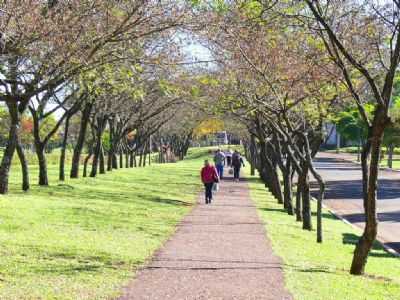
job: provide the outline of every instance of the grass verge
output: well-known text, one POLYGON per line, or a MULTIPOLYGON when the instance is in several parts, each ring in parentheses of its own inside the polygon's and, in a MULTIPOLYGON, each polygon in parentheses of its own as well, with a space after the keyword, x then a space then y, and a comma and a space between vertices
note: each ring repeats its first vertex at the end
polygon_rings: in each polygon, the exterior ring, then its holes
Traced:
MULTIPOLYGON (((359 163, 357 160, 357 153, 352 152, 348 151, 342 151, 338 153, 345 154, 346 154, 346 159, 353 162, 359 163)), ((393 157, 392 164, 392 169, 395 170, 400 170, 400 156, 399 154, 395 154, 393 157)), ((388 161, 386 153, 385 156, 380 162, 380 167, 383 168, 388 168, 388 161)), ((335 153, 337 152, 330 150, 328 151, 325 152, 335 153)))
MULTIPOLYGON (((61 183, 57 181, 57 166, 49 166, 49 175, 53 185, 45 188, 34 185, 29 193, 19 191, 19 173, 17 167, 12 171, 10 195, 0 197, 0 299, 108 299, 118 296, 122 287, 133 275, 135 268, 146 261, 165 241, 174 232, 176 225, 191 208, 201 187, 198 174, 207 150, 201 149, 192 151, 187 160, 174 164, 152 165, 151 167, 131 169, 120 169, 94 179, 90 178, 71 180, 61 183)), ((31 174, 37 174, 37 167, 31 166, 31 174)), ((36 178, 32 178, 32 182, 36 182, 36 178)))
POLYGON ((286 284, 288 289, 296 299, 319 300, 336 299, 367 300, 400 299, 400 259, 396 258, 384 251, 380 245, 376 244, 369 257, 365 276, 349 276, 349 269, 352 259, 352 255, 360 232, 348 225, 337 219, 328 211, 324 211, 323 219, 324 233, 324 244, 316 244, 316 231, 309 232, 302 230, 301 224, 296 222, 292 216, 288 216, 281 207, 266 190, 263 184, 255 177, 249 177, 249 183, 251 191, 251 196, 257 206, 260 218, 265 222, 268 235, 272 242, 273 248, 276 254, 282 257, 286 284))

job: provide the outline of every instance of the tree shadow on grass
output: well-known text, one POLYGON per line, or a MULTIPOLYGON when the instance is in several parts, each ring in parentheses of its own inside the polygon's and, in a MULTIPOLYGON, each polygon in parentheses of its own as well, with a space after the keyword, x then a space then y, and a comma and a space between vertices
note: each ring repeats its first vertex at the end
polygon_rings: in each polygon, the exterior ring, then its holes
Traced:
POLYGON ((69 184, 57 184, 57 187, 60 189, 69 190, 73 190, 75 187, 69 184))
MULTIPOLYGON (((385 251, 385 250, 379 242, 374 242, 373 246, 369 255, 369 256, 378 257, 388 257, 386 258, 392 257, 396 257, 390 253, 385 251)), ((343 233, 342 236, 342 243, 346 245, 352 245, 356 246, 358 242, 359 238, 359 236, 355 234, 351 233, 343 233)))
POLYGON ((127 209, 127 210, 123 212, 119 211, 115 213, 111 210, 98 210, 86 207, 82 207, 71 207, 69 218, 65 222, 74 224, 86 230, 95 231, 102 227, 111 227, 115 230, 123 229, 124 230, 128 229, 133 230, 143 231, 148 234, 154 236, 159 236, 158 232, 154 232, 153 226, 162 225, 175 225, 175 221, 165 220, 164 221, 151 219, 145 215, 144 216, 140 213, 146 214, 146 211, 132 210, 127 209), (143 227, 135 222, 139 219, 145 221, 142 219, 149 219, 147 222, 147 227, 143 227))
POLYGON ((38 274, 54 274, 67 276, 69 275, 74 276, 78 273, 93 273, 100 272, 100 270, 104 268, 104 265, 94 264, 82 264, 78 265, 50 265, 42 266, 40 265, 36 267, 33 271, 38 274))
POLYGON ((170 205, 181 206, 193 206, 193 203, 188 202, 180 200, 167 198, 163 198, 158 196, 157 197, 151 196, 144 196, 146 197, 141 196, 141 198, 145 198, 148 201, 153 202, 166 204, 170 205))
POLYGON ((296 269, 296 271, 304 273, 331 273, 331 274, 336 273, 326 268, 322 267, 312 267, 308 268, 300 268, 296 269))
POLYGON ((270 212, 281 212, 287 214, 286 210, 282 208, 260 208, 260 210, 270 212))
MULTIPOLYGON (((341 220, 333 214, 331 213, 322 213, 322 217, 323 219, 336 220, 341 220)), ((312 217, 316 217, 317 215, 317 213, 316 212, 312 212, 312 217)))
MULTIPOLYGON (((70 249, 52 249, 46 246, 32 245, 18 245, 22 252, 29 251, 30 255, 38 256, 36 257, 40 259, 35 264, 29 267, 30 271, 39 275, 53 274, 70 276, 75 276, 79 273, 89 273, 104 272, 105 269, 118 269, 130 264, 130 262, 127 262, 113 258, 109 253, 100 253, 97 255, 91 255, 79 254, 79 252, 71 252, 70 249)), ((142 263, 138 261, 132 263, 142 263)), ((22 255, 27 256, 28 254, 24 254, 22 255)))
POLYGON ((261 179, 258 177, 246 177, 242 179, 242 181, 252 183, 263 183, 261 179))
POLYGON ((204 157, 206 160, 206 157, 210 156, 211 158, 212 153, 208 153, 210 152, 205 150, 203 151, 199 151, 195 153, 189 153, 185 159, 188 160, 193 160, 198 159, 204 157))
MULTIPOLYGON (((193 203, 171 198, 156 196, 142 193, 135 191, 129 192, 124 190, 118 191, 107 191, 100 189, 95 188, 84 190, 77 188, 70 190, 69 188, 68 190, 63 187, 55 186, 56 187, 51 187, 51 191, 47 191, 41 190, 41 194, 45 196, 56 196, 59 198, 64 198, 69 200, 81 200, 83 194, 86 200, 93 201, 103 201, 119 203, 131 203, 135 201, 142 202, 150 202, 164 204, 179 206, 192 206, 193 203)), ((161 193, 164 191, 156 190, 152 190, 146 189, 146 192, 157 193, 161 193)))

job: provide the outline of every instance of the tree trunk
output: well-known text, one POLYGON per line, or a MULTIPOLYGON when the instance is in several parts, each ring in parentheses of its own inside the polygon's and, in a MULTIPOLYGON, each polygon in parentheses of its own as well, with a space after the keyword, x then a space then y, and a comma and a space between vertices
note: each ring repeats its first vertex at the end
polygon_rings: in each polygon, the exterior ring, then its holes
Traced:
POLYGON ((128 150, 125 150, 125 154, 124 152, 125 158, 125 168, 129 168, 129 154, 128 150))
POLYGON ((277 200, 279 204, 284 204, 282 190, 276 164, 272 160, 273 158, 269 156, 264 141, 260 140, 260 165, 261 169, 259 170, 260 176, 263 181, 269 189, 272 194, 277 200))
POLYGON ((148 157, 148 165, 151 166, 152 160, 151 162, 152 158, 152 155, 151 154, 153 153, 149 152, 148 157))
POLYGON ((365 218, 365 226, 364 231, 356 246, 351 267, 350 273, 354 275, 359 275, 364 274, 365 268, 367 261, 368 255, 376 238, 378 223, 376 207, 377 189, 377 184, 379 169, 379 160, 383 135, 387 120, 382 110, 377 110, 374 119, 374 123, 370 130, 368 141, 364 147, 362 156, 363 186, 365 218), (369 152, 371 158, 369 168, 368 167, 368 158, 369 152))
POLYGON ((100 152, 99 165, 99 173, 101 174, 105 174, 106 172, 105 167, 105 163, 104 150, 102 145, 100 152))
POLYGON ((388 160, 387 164, 388 168, 392 168, 393 166, 393 158, 394 150, 395 148, 393 143, 391 143, 388 147, 388 160))
POLYGON ((38 159, 39 169, 39 185, 42 186, 48 186, 48 185, 47 163, 45 153, 45 149, 47 145, 47 141, 42 141, 40 135, 40 122, 39 117, 37 112, 36 112, 32 109, 30 109, 33 120, 33 134, 36 154, 38 159))
POLYGON ((146 165, 147 157, 147 144, 145 144, 143 151, 144 152, 143 157, 143 167, 147 166, 146 165))
POLYGON ((107 171, 112 171, 112 160, 113 156, 112 151, 114 151, 110 148, 108 152, 107 159, 107 171))
POLYGON ((115 150, 114 135, 115 134, 114 129, 114 123, 113 119, 109 119, 108 121, 109 125, 109 147, 107 162, 107 171, 112 171, 113 167, 113 163, 115 150))
POLYGON ((23 149, 19 141, 18 140, 16 147, 17 153, 20 161, 22 173, 22 190, 24 191, 28 191, 30 188, 29 174, 28 163, 23 149))
POLYGON ((301 188, 302 208, 302 213, 303 229, 308 230, 312 230, 311 208, 310 201, 310 189, 309 185, 308 168, 307 164, 304 161, 302 164, 302 172, 299 177, 300 184, 301 188))
POLYGON ((359 137, 359 139, 357 147, 357 162, 360 162, 361 158, 361 137, 359 137))
POLYGON ((99 164, 100 157, 101 153, 102 145, 102 131, 99 127, 97 130, 96 142, 93 153, 92 167, 90 175, 90 177, 96 177, 99 164))
POLYGON ((116 153, 113 153, 112 158, 112 168, 114 169, 118 169, 118 159, 116 153))
POLYGON ((159 163, 162 164, 163 162, 163 150, 161 145, 160 148, 158 155, 159 153, 159 163))
POLYGON ((9 178, 9 174, 13 157, 17 146, 18 138, 19 116, 18 108, 17 103, 13 101, 12 103, 7 103, 8 108, 11 122, 10 123, 10 127, 9 131, 7 144, 5 149, 3 155, 0 167, 0 194, 7 194, 8 192, 9 178))
POLYGON ((252 134, 251 136, 250 149, 249 153, 250 155, 250 167, 251 167, 250 171, 250 175, 253 176, 255 175, 256 157, 256 147, 255 138, 252 134))
POLYGON ((151 166, 151 162, 152 146, 152 137, 150 134, 148 145, 148 165, 151 166))
POLYGON ((93 104, 91 103, 87 103, 84 108, 82 114, 79 133, 76 145, 75 146, 72 159, 72 163, 71 167, 70 178, 78 178, 79 176, 79 172, 80 158, 84 144, 86 136, 87 126, 89 122, 91 110, 92 110, 93 104))
POLYGON ((119 166, 121 170, 123 167, 123 151, 124 150, 120 149, 119 154, 119 166))
POLYGON ((38 160, 39 166, 39 185, 42 186, 48 186, 48 179, 47 166, 47 162, 45 154, 45 146, 41 143, 36 143, 35 148, 38 160))
POLYGON ((325 188, 325 184, 321 176, 316 170, 314 167, 311 154, 308 137, 304 134, 301 134, 303 138, 305 147, 305 151, 307 162, 307 164, 313 176, 317 181, 319 185, 319 193, 317 201, 317 241, 318 243, 322 243, 323 239, 322 224, 322 204, 324 197, 325 188))
POLYGON ((69 127, 70 117, 72 116, 68 115, 65 122, 65 126, 63 139, 61 147, 61 152, 59 166, 59 180, 61 181, 65 181, 65 165, 66 153, 68 137, 69 127))
POLYGON ((337 130, 336 133, 336 153, 340 153, 341 145, 341 137, 339 132, 337 130))
POLYGON ((298 175, 297 189, 296 194, 296 221, 301 222, 302 222, 303 218, 302 217, 302 188, 303 190, 302 183, 300 177, 300 175, 298 175))
POLYGON ((143 147, 140 151, 139 163, 139 167, 142 167, 143 153, 143 147))
POLYGON ((133 151, 129 151, 129 160, 130 160, 129 164, 130 168, 133 168, 134 166, 134 153, 133 151))
POLYGON ((321 176, 317 175, 320 177, 315 177, 317 180, 319 184, 319 194, 317 204, 317 241, 318 243, 322 243, 323 239, 322 224, 322 204, 324 197, 325 185, 323 181, 321 176))
POLYGON ((92 155, 92 151, 89 151, 88 155, 85 157, 84 162, 83 173, 83 177, 87 177, 87 166, 90 159, 92 155))
POLYGON ((276 165, 272 164, 271 167, 271 173, 272 177, 273 191, 272 191, 277 200, 277 202, 280 204, 284 204, 283 195, 281 184, 276 165))
POLYGON ((293 215, 294 214, 293 210, 292 195, 292 186, 291 165, 290 160, 291 159, 287 158, 285 169, 283 172, 284 192, 284 201, 285 205, 284 205, 289 215, 293 215))

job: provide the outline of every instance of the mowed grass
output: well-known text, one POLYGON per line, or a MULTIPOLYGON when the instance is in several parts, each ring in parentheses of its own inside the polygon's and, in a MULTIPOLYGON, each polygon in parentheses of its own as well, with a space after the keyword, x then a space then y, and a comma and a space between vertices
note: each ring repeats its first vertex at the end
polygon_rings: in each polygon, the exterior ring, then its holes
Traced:
MULTIPOLYGON (((202 149, 192 152, 188 159, 174 164, 152 165, 151 167, 131 169, 121 169, 94 178, 83 178, 62 183, 57 181, 57 166, 53 165, 49 167, 51 187, 40 187, 33 185, 31 191, 24 193, 20 191, 19 169, 17 164, 12 171, 10 195, 0 197, 0 299, 108 299, 119 296, 121 287, 131 279, 136 268, 147 260, 166 240, 174 231, 177 224, 192 207, 200 189, 199 170, 207 150, 202 149)), ((37 167, 31 165, 31 174, 37 175, 37 167)), ((36 183, 36 176, 32 176, 32 182, 36 183)))
MULTIPOLYGON (((400 299, 400 259, 392 256, 384 251, 380 245, 376 244, 369 258, 365 276, 349 276, 349 269, 351 264, 354 247, 360 233, 359 231, 337 219, 327 211, 324 211, 323 224, 324 244, 316 244, 316 231, 309 232, 301 229, 301 223, 296 222, 292 216, 288 216, 277 202, 266 190, 263 184, 255 177, 249 177, 251 196, 258 208, 259 215, 265 224, 268 235, 271 240, 275 253, 283 258, 283 265, 287 289, 291 292, 295 299, 308 300, 326 300, 330 299, 345 300, 367 300, 400 299)), ((314 226, 316 221, 314 215, 314 226)))
MULTIPOLYGON (((396 155, 393 159, 392 164, 392 169, 396 170, 400 169, 400 156, 396 155)), ((388 163, 386 157, 384 160, 383 158, 380 164, 380 166, 386 168, 388 167, 388 163)))
MULTIPOLYGON (((348 155, 348 159, 354 162, 359 163, 357 160, 357 154, 356 150, 355 153, 351 147, 348 148, 350 149, 344 148, 343 152, 341 149, 340 153, 344 153, 348 155)), ((400 156, 398 153, 399 149, 397 148, 396 148, 396 154, 393 155, 392 168, 394 170, 400 170, 400 156)), ((388 168, 388 163, 387 154, 385 153, 384 157, 381 159, 380 163, 380 167, 383 168, 388 168)), ((326 152, 330 152, 335 153, 337 152, 333 150, 330 150, 326 152)))

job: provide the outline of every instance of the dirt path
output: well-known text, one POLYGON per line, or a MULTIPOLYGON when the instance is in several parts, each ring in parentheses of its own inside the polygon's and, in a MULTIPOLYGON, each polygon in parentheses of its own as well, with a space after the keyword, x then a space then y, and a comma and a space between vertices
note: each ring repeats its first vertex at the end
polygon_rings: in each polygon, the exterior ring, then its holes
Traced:
POLYGON ((273 254, 270 243, 266 237, 264 227, 257 215, 256 209, 250 199, 248 187, 246 182, 235 183, 228 179, 221 184, 221 188, 211 205, 205 205, 202 196, 199 204, 181 223, 176 233, 156 255, 150 264, 138 272, 135 280, 124 289, 122 299, 142 299, 175 299, 180 300, 187 299, 241 299, 245 300, 258 299, 292 299, 290 295, 285 289, 280 259, 273 254))

